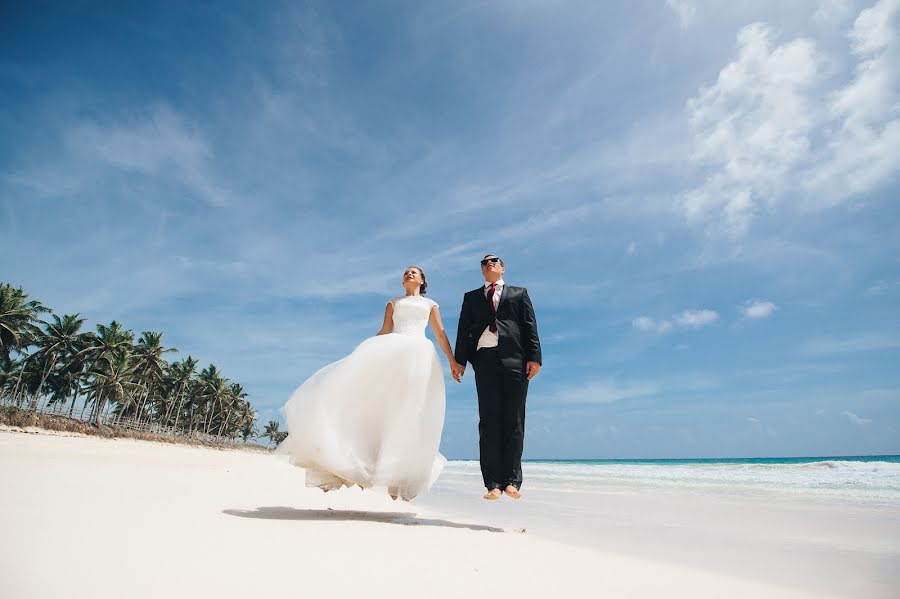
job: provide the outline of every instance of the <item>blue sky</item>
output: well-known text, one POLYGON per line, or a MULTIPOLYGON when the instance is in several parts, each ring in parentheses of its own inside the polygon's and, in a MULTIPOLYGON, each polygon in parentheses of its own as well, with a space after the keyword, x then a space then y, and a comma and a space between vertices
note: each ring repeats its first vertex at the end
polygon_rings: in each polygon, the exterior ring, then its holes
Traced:
MULTIPOLYGON (((59 312, 84 314, 91 325, 116 318, 135 330, 163 330, 167 344, 219 367, 246 388, 263 421, 274 417, 297 383, 378 330, 386 297, 398 294, 404 267, 421 264, 452 340, 462 294, 480 284, 479 258, 494 251, 507 261, 507 283, 528 286, 539 320, 546 364, 529 392, 525 457, 676 457, 900 453, 900 177, 900 0, 842 1, 469 2, 448 2, 143 4, 5 2, 0 10, 0 279, 21 286, 59 312)), ((443 452, 453 459, 477 456, 475 391, 471 371, 462 386, 449 381, 443 452)))

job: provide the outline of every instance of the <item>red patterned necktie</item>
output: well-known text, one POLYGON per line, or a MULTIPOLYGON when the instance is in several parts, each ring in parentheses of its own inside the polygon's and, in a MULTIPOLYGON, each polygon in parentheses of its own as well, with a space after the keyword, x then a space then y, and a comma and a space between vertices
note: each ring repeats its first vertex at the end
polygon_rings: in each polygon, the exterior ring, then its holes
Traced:
POLYGON ((496 289, 496 283, 491 283, 487 293, 487 298, 491 307, 492 311, 494 315, 494 319, 491 323, 489 327, 490 331, 494 333, 498 332, 497 331, 496 320, 496 314, 497 310, 493 299, 496 289))

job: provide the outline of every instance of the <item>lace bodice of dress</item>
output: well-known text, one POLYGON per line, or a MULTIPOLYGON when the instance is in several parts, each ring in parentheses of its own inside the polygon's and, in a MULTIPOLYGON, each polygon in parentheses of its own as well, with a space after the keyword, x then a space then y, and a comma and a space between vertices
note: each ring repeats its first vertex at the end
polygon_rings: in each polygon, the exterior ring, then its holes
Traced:
POLYGON ((390 300, 393 305, 393 332, 398 334, 424 337, 432 307, 438 305, 433 300, 420 296, 401 296, 390 300))

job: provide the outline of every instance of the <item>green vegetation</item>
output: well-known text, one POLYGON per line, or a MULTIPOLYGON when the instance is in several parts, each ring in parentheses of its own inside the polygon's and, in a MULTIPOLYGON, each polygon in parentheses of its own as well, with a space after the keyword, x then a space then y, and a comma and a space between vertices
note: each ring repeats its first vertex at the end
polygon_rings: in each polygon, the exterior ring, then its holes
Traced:
MULTIPOLYGON (((141 332, 136 343, 134 333, 116 321, 96 326, 96 332, 82 331, 84 320, 79 314, 58 316, 40 302, 29 298, 27 293, 6 283, 0 283, 0 402, 6 422, 22 421, 24 411, 35 415, 23 420, 38 424, 50 424, 58 430, 84 430, 84 423, 108 431, 124 430, 210 442, 249 440, 259 436, 255 413, 241 385, 230 381, 214 363, 198 371, 198 361, 190 356, 169 364, 164 355, 178 350, 164 347, 162 332, 141 332), (72 421, 70 425, 61 425, 61 419, 72 421)), ((279 442, 286 433, 277 433, 278 438, 266 433, 270 441, 279 442)))
POLYGON ((277 446, 279 444, 288 436, 288 433, 283 431, 279 431, 279 422, 272 420, 267 423, 267 424, 262 435, 261 436, 269 439, 269 442, 277 446))

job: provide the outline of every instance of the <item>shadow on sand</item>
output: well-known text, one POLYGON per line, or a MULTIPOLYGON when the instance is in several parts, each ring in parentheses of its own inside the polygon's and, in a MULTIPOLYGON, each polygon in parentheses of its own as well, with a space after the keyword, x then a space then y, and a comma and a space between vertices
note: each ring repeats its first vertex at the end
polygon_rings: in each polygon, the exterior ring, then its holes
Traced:
POLYGON ((505 529, 484 525, 460 523, 441 519, 419 518, 414 513, 394 512, 377 512, 346 510, 328 510, 301 509, 286 507, 274 506, 270 507, 259 507, 254 510, 226 509, 222 512, 228 515, 245 518, 277 520, 320 521, 357 521, 395 524, 409 526, 436 526, 502 533, 505 529))

